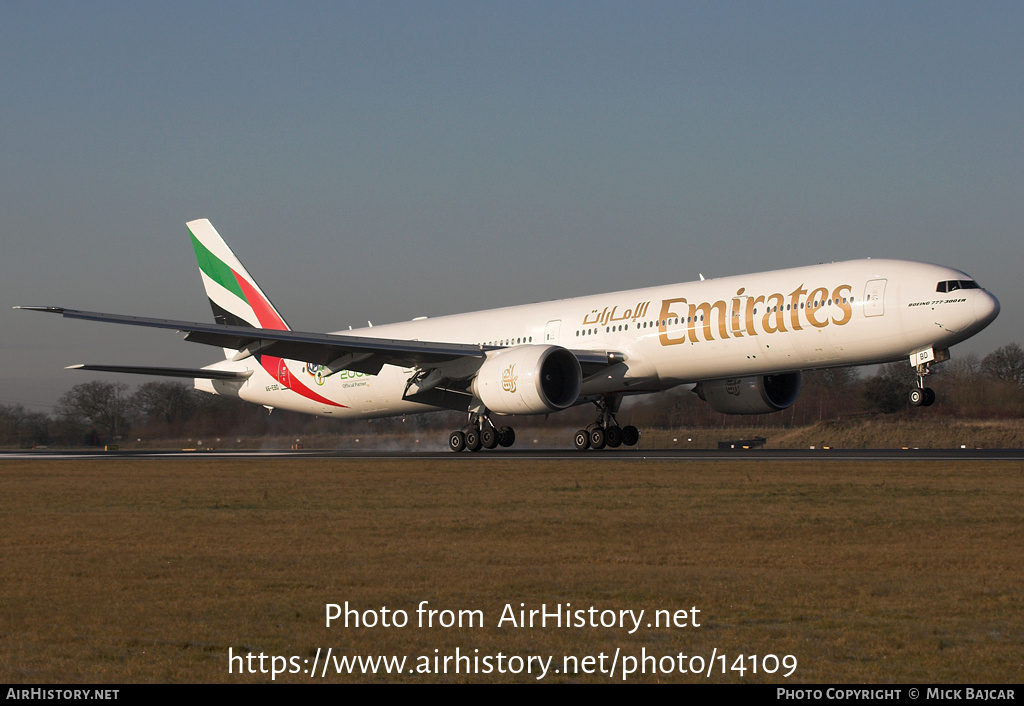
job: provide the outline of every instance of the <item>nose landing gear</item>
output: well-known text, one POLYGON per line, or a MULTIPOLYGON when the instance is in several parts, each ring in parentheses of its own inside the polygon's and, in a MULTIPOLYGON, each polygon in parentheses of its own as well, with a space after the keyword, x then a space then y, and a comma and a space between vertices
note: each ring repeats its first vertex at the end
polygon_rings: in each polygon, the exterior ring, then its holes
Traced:
POLYGON ((934 403, 936 396, 933 390, 927 387, 919 387, 911 390, 909 394, 909 401, 912 406, 930 406, 934 403))
POLYGON ((918 378, 917 387, 910 390, 909 395, 909 401, 912 406, 917 407, 924 407, 931 406, 934 402, 936 398, 935 392, 930 388, 925 386, 924 380, 927 375, 931 374, 931 362, 925 362, 917 364, 916 369, 918 378))

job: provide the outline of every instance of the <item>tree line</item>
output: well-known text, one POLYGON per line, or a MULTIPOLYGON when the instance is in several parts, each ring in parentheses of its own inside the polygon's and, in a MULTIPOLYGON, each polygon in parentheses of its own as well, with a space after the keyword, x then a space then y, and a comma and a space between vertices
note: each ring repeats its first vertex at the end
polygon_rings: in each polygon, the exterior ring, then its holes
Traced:
MULTIPOLYGON (((765 417, 721 415, 685 388, 631 399, 625 404, 619 416, 642 428, 702 428, 716 426, 756 426, 762 418, 769 424, 798 426, 866 414, 895 414, 983 419, 1024 417, 1024 349, 1012 342, 981 358, 972 354, 937 365, 926 383, 939 393, 934 407, 913 409, 908 402, 908 391, 917 384, 915 372, 905 361, 880 366, 873 376, 862 376, 853 368, 831 368, 804 373, 801 395, 791 408, 765 417)), ((271 414, 261 407, 233 398, 203 393, 181 382, 155 381, 139 385, 133 392, 127 384, 92 381, 76 385, 61 396, 52 414, 27 411, 22 404, 0 405, 0 446, 11 447, 100 445, 126 439, 170 439, 304 435, 360 429, 361 433, 408 428, 405 419, 347 422, 276 410, 271 414)), ((443 432, 461 424, 464 416, 453 412, 415 416, 415 426, 443 432)), ((589 406, 583 405, 555 416, 567 426, 586 426, 595 415, 589 406)), ((529 418, 516 420, 521 426, 538 422, 529 418)))

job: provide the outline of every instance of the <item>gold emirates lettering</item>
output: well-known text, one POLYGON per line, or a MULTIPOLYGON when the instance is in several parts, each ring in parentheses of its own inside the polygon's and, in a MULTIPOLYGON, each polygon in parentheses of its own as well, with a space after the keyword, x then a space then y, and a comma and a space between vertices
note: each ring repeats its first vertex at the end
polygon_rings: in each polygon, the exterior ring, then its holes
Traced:
POLYGON ((819 287, 809 290, 802 285, 787 295, 776 293, 753 297, 744 295, 744 288, 740 288, 731 301, 731 308, 725 301, 707 302, 693 304, 682 298, 663 299, 658 323, 660 344, 664 346, 758 335, 758 329, 766 334, 803 330, 805 324, 819 329, 830 324, 840 326, 847 324, 853 318, 849 296, 852 292, 852 285, 843 284, 834 288, 830 296, 827 287, 819 287), (669 335, 669 323, 677 318, 687 326, 677 338, 669 335), (830 316, 824 308, 830 300, 839 309, 830 316))
POLYGON ((613 322, 628 320, 635 321, 646 316, 650 301, 637 303, 634 307, 628 308, 622 313, 618 314, 618 305, 614 306, 609 310, 607 306, 601 311, 594 309, 591 313, 584 317, 583 326, 598 325, 608 325, 613 322))

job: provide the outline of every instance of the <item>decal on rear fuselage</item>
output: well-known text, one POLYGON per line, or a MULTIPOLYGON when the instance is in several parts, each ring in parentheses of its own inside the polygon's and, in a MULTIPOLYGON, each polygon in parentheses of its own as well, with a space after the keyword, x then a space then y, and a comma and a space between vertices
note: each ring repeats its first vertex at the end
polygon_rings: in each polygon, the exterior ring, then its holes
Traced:
MULTIPOLYGON (((303 371, 313 377, 317 385, 323 386, 327 378, 326 366, 318 364, 308 363, 304 363, 303 371)), ((369 374, 345 369, 337 372, 334 377, 342 381, 373 377, 369 374)), ((363 380, 357 382, 343 382, 342 387, 346 388, 367 386, 367 381, 363 380)))

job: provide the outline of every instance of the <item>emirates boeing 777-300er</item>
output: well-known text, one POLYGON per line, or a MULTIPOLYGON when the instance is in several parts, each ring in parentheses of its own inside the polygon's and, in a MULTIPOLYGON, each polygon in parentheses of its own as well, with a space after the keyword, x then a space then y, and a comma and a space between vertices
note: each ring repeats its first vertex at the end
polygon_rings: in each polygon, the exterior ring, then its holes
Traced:
POLYGON ((949 348, 983 330, 1000 312, 997 299, 960 270, 912 261, 868 259, 660 286, 397 323, 335 333, 309 333, 293 331, 206 218, 187 224, 216 324, 88 312, 58 307, 21 307, 81 319, 184 331, 186 340, 223 348, 225 358, 201 369, 111 365, 76 365, 79 369, 193 378, 198 389, 277 408, 341 418, 371 418, 439 410, 466 412, 467 424, 448 435, 451 451, 512 446, 515 430, 499 421, 503 415, 550 414, 579 404, 594 403, 598 418, 575 434, 574 443, 579 450, 636 445, 641 432, 633 425, 620 426, 616 417, 623 397, 689 385, 718 412, 754 415, 782 410, 796 402, 804 370, 905 360, 916 369, 919 384, 908 392, 913 405, 928 406, 936 397, 924 381, 934 364, 949 359, 949 348))

